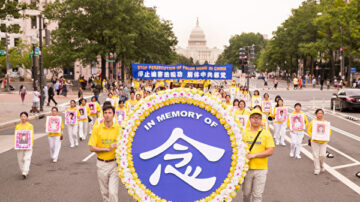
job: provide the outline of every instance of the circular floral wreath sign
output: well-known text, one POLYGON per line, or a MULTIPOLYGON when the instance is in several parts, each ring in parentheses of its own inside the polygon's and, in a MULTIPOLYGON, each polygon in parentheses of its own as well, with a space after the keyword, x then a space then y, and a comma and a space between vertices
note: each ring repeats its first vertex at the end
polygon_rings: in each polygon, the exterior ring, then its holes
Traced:
POLYGON ((247 169, 247 163, 245 159, 246 147, 242 140, 241 131, 231 112, 225 110, 224 105, 214 97, 201 91, 179 88, 180 89, 167 90, 148 97, 138 104, 134 111, 125 122, 123 133, 119 137, 117 153, 117 157, 119 176, 131 195, 138 201, 220 201, 229 200, 236 195, 236 191, 239 190, 247 169))

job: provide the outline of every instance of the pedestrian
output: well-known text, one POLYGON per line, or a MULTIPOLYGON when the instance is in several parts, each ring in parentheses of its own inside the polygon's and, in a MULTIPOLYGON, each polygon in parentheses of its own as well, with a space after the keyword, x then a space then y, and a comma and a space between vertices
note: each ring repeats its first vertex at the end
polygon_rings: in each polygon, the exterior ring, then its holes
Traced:
POLYGON ((54 86, 54 87, 56 91, 58 96, 60 93, 60 89, 61 91, 60 86, 60 82, 58 81, 57 80, 54 86))
POLYGON ((27 131, 31 131, 31 139, 32 143, 31 144, 31 148, 27 149, 20 149, 16 150, 19 167, 22 174, 23 179, 26 179, 28 175, 30 167, 32 154, 33 150, 32 151, 34 141, 33 136, 34 138, 34 129, 33 125, 28 122, 28 113, 26 112, 21 112, 20 115, 21 122, 17 125, 16 124, 15 133, 16 135, 16 131, 22 131, 26 130, 27 131))
POLYGON ((261 127, 262 119, 262 112, 258 108, 251 111, 250 118, 250 127, 246 128, 243 136, 245 144, 247 144, 249 148, 249 152, 246 156, 247 159, 249 159, 249 169, 246 176, 244 180, 243 189, 243 201, 248 202, 252 201, 261 202, 262 200, 262 195, 264 191, 265 187, 268 170, 268 157, 272 155, 275 146, 273 140, 271 133, 267 130, 263 130, 261 127))
POLYGON ((72 115, 76 118, 76 123, 74 124, 66 124, 67 126, 69 138, 70 143, 70 147, 72 148, 76 146, 78 146, 78 125, 79 123, 78 119, 80 115, 78 109, 76 108, 76 104, 75 100, 71 100, 70 103, 70 107, 66 110, 69 111, 73 111, 76 113, 72 115))
POLYGON ((86 140, 87 136, 88 136, 89 126, 89 121, 88 117, 90 116, 90 110, 87 104, 86 105, 87 100, 82 98, 80 101, 82 103, 80 104, 78 109, 80 114, 79 125, 79 136, 81 141, 86 140))
MULTIPOLYGON (((314 170, 314 175, 319 175, 321 170, 321 172, 324 172, 325 171, 324 164, 324 162, 326 158, 326 153, 327 143, 329 142, 325 141, 313 140, 312 137, 312 132, 313 124, 314 120, 326 122, 323 118, 324 114, 324 112, 322 109, 318 109, 315 111, 316 119, 312 120, 309 125, 307 132, 310 137, 312 151, 314 164, 315 169, 314 170)), ((331 131, 329 128, 330 132, 330 136, 331 135, 331 131)))
POLYGON ((53 84, 50 84, 49 88, 48 89, 48 102, 47 106, 50 106, 50 102, 53 101, 56 107, 57 103, 54 98, 55 94, 53 86, 53 84))
POLYGON ((35 88, 33 94, 33 103, 31 112, 34 113, 39 113, 38 107, 39 109, 40 105, 40 93, 37 88, 35 88))
POLYGON ((322 91, 323 90, 324 80, 321 76, 320 83, 320 90, 322 91))
POLYGON ((293 81, 294 89, 295 90, 296 90, 299 84, 298 78, 294 77, 293 81))
POLYGON ((291 80, 290 81, 290 77, 288 74, 286 77, 287 86, 287 90, 291 89, 290 88, 291 80))
MULTIPOLYGON (((61 140, 63 139, 63 135, 62 135, 64 127, 63 121, 62 120, 60 116, 60 122, 61 132, 57 133, 48 133, 48 139, 50 150, 50 156, 52 160, 52 162, 56 163, 58 159, 59 154, 61 147, 61 140)), ((51 116, 58 116, 58 108, 56 107, 52 107, 51 112, 51 116)))
POLYGON ((274 89, 277 89, 278 83, 278 81, 276 77, 274 77, 274 82, 273 80, 274 84, 274 89))
POLYGON ((100 124, 94 127, 90 138, 88 143, 91 152, 96 152, 97 156, 97 160, 96 164, 97 168, 97 176, 101 194, 102 194, 103 201, 110 202, 118 202, 118 196, 119 178, 117 168, 117 164, 116 159, 115 150, 117 146, 117 136, 121 133, 121 129, 120 125, 112 121, 115 116, 115 110, 113 106, 109 105, 103 105, 103 111, 104 121, 100 124))
POLYGON ((327 88, 329 91, 330 87, 330 79, 327 79, 327 88))
POLYGON ((315 76, 312 80, 313 89, 314 88, 316 87, 316 81, 317 83, 315 76))
MULTIPOLYGON (((90 119, 89 126, 89 134, 93 133, 92 132, 92 129, 97 118, 98 118, 101 111, 101 108, 98 102, 96 102, 96 98, 94 95, 91 99, 91 103, 88 104, 89 107, 89 104, 94 103, 95 107, 95 113, 93 113, 90 111, 90 116, 88 118, 90 119)), ((88 108, 90 109, 90 107, 88 108)))
POLYGON ((64 95, 62 96, 67 97, 67 91, 68 93, 67 88, 67 83, 65 79, 61 80, 63 81, 62 86, 62 90, 61 95, 64 95))
POLYGON ((99 95, 101 91, 101 85, 99 84, 97 84, 93 90, 93 92, 97 102, 100 104, 99 97, 99 95))
POLYGON ((299 89, 302 89, 302 78, 303 77, 299 76, 298 81, 299 89))
POLYGON ((21 95, 22 104, 23 104, 25 99, 26 93, 26 87, 23 85, 21 85, 19 90, 19 94, 21 95))
MULTIPOLYGON (((286 125, 286 121, 276 121, 275 119, 274 123, 275 133, 274 131, 275 144, 277 145, 281 144, 282 146, 286 146, 285 141, 286 125)), ((283 102, 284 101, 280 98, 279 98, 275 107, 272 114, 272 117, 275 118, 275 115, 276 109, 280 107, 280 108, 284 107, 283 102)))
POLYGON ((301 107, 302 107, 300 103, 296 103, 294 106, 295 111, 292 112, 287 120, 287 126, 289 127, 290 131, 291 142, 290 149, 290 157, 294 157, 298 159, 301 159, 301 155, 300 155, 303 137, 304 137, 305 129, 308 124, 308 120, 305 114, 301 111, 301 107), (293 121, 290 120, 291 116, 292 115, 297 115, 302 117, 300 119, 296 117, 293 119, 295 119, 293 125, 294 123, 295 129, 289 124, 293 121), (303 129, 300 128, 302 123, 299 121, 303 120, 303 129))
POLYGON ((83 97, 83 91, 82 87, 79 87, 78 94, 78 99, 84 98, 83 97))

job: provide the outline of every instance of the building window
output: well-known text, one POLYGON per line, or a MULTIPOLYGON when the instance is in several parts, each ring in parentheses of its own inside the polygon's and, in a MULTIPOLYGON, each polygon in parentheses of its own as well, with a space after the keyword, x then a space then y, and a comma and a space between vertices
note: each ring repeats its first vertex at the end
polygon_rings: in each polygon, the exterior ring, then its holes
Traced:
POLYGON ((6 38, 1 38, 1 45, 5 45, 6 41, 6 38))
POLYGON ((19 38, 14 38, 14 46, 18 46, 19 44, 19 38))
POLYGON ((32 16, 31 19, 31 28, 33 29, 37 29, 37 20, 36 16, 32 16))

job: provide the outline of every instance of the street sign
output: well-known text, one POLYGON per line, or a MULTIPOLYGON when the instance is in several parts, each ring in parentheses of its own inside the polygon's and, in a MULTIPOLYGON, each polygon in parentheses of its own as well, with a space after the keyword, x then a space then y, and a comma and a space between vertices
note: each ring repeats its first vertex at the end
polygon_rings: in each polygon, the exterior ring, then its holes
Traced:
POLYGON ((354 68, 350 68, 350 73, 356 73, 357 72, 357 68, 355 66, 354 68))
POLYGON ((0 50, 0 56, 5 56, 6 54, 5 50, 0 50))
POLYGON ((115 60, 106 60, 106 62, 115 62, 115 60))
MULTIPOLYGON (((40 53, 39 48, 35 48, 35 56, 39 56, 40 53)), ((31 55, 33 55, 33 51, 31 51, 31 55)))

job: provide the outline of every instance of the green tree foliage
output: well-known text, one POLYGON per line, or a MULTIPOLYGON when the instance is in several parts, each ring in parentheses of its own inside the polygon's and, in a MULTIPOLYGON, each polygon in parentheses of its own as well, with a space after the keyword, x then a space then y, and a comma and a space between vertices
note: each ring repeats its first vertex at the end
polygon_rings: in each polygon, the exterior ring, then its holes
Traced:
POLYGON ((172 30, 171 22, 162 20, 157 16, 155 10, 144 7, 141 0, 66 0, 56 2, 48 5, 44 13, 49 19, 57 21, 59 25, 57 30, 52 32, 52 44, 51 53, 55 55, 53 64, 65 68, 70 68, 77 59, 81 60, 83 64, 88 64, 96 60, 99 55, 101 59, 102 76, 105 77, 105 60, 111 54, 116 61, 122 61, 122 71, 125 65, 130 66, 131 62, 163 63, 168 64, 172 62, 174 51, 174 47, 178 42, 172 30))
POLYGON ((239 49, 242 48, 246 48, 246 51, 249 52, 250 48, 254 43, 255 47, 255 63, 256 63, 259 57, 260 50, 264 48, 266 44, 266 41, 260 33, 242 33, 242 34, 231 37, 229 41, 229 46, 226 46, 224 50, 219 56, 216 62, 216 64, 233 64, 234 69, 235 68, 239 68, 240 63, 239 58, 239 49))

